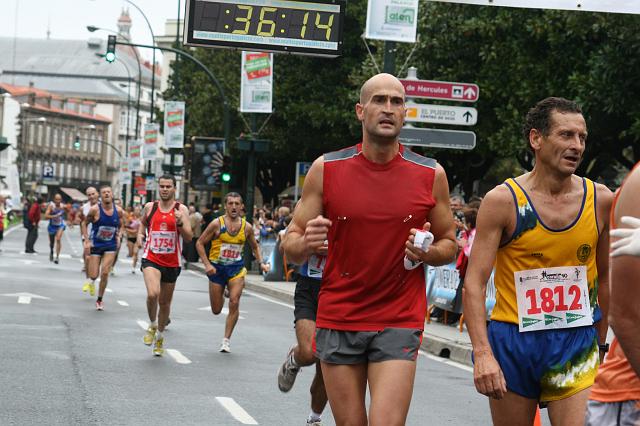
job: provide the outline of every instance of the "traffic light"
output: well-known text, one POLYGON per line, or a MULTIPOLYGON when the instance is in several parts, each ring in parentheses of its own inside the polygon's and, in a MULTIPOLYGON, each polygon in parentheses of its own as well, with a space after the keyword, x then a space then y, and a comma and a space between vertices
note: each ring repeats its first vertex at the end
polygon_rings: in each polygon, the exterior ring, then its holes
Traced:
POLYGON ((229 183, 231 180, 231 171, 232 167, 231 162, 231 157, 227 155, 226 154, 223 158, 223 164, 221 168, 221 173, 220 177, 222 182, 225 183, 229 183))
POLYGON ((79 151, 81 147, 80 136, 78 135, 76 135, 73 146, 76 151, 79 151))
POLYGON ((116 57, 115 51, 116 47, 116 36, 114 35, 109 35, 108 38, 107 46, 107 50, 105 55, 105 59, 110 63, 115 61, 116 57))

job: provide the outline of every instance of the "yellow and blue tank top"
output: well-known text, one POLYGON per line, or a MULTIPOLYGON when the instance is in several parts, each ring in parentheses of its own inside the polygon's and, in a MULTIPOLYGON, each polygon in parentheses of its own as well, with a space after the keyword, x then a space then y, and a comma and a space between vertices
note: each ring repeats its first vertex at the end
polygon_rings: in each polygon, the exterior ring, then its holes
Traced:
POLYGON ((229 233, 224 220, 224 216, 220 216, 218 219, 220 222, 220 232, 219 237, 212 242, 211 248, 209 254, 209 259, 217 264, 230 265, 238 265, 243 264, 242 255, 246 237, 245 232, 246 222, 245 218, 241 218, 241 225, 239 231, 233 235, 229 233))
POLYGON ((503 183, 511 190, 516 206, 516 227, 509 241, 498 248, 496 260, 495 271, 496 303, 491 316, 492 320, 518 324, 518 314, 514 272, 552 267, 575 266, 586 266, 589 295, 593 320, 598 321, 602 315, 597 305, 598 277, 596 263, 596 250, 599 236, 596 209, 596 192, 595 183, 583 177, 583 188, 584 194, 582 204, 578 214, 573 223, 562 229, 551 229, 543 223, 528 195, 514 179, 508 179, 503 183))

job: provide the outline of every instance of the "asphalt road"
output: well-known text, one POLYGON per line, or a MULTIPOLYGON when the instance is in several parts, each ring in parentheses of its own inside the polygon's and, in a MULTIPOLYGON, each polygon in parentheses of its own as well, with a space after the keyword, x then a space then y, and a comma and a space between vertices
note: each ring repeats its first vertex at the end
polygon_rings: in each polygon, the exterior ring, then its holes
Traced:
MULTIPOLYGON (((241 318, 231 341, 232 354, 222 354, 217 351, 223 334, 225 315, 214 317, 209 310, 206 278, 192 271, 184 271, 178 280, 171 316, 172 322, 165 334, 165 357, 153 358, 150 348, 142 344, 143 329, 146 325, 146 294, 140 271, 133 275, 124 248, 104 300, 105 311, 95 311, 95 299, 80 291, 85 277, 81 272, 79 228, 66 231, 59 266, 49 262, 47 228, 41 223, 36 255, 24 254, 25 229, 9 230, 0 248, 0 420, 0 425, 95 425, 202 425, 304 425, 309 409, 309 389, 313 369, 302 370, 291 393, 283 394, 277 389, 276 373, 294 339, 292 306, 247 291, 241 300, 241 318)), ((437 361, 423 353, 419 358, 414 394, 407 424, 489 425, 490 417, 486 399, 474 391, 470 368, 437 361)), ((328 407, 323 416, 324 425, 335 425, 328 407)))

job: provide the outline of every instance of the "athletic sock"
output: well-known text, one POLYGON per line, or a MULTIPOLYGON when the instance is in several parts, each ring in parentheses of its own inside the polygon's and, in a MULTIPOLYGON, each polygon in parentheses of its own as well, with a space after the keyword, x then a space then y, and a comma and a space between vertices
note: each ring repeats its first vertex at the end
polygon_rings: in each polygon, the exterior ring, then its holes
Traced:
POLYGON ((156 339, 158 340, 163 338, 163 332, 162 332, 159 330, 157 330, 156 335, 156 339))
POLYGON ((289 358, 289 363, 292 367, 297 368, 299 368, 299 366, 296 361, 293 353, 292 352, 289 358))
POLYGON ((156 329, 157 329, 158 325, 158 321, 156 320, 150 323, 151 328, 152 327, 156 329))
POLYGON ((98 296, 97 299, 98 302, 102 302, 102 298, 104 298, 102 296, 98 296))
POLYGON ((309 415, 307 421, 308 423, 313 422, 317 422, 321 421, 321 414, 323 413, 316 413, 312 410, 309 415))

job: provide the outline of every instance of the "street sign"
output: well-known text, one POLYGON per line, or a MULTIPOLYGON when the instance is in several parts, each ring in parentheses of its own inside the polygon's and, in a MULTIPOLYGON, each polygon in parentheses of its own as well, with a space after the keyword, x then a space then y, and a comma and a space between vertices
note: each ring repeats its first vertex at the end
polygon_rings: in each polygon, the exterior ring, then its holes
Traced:
POLYGON ((474 149, 476 145, 476 137, 475 132, 450 130, 421 128, 407 127, 403 127, 399 137, 400 141, 403 145, 414 146, 421 146, 433 148, 442 148, 468 150, 474 149))
POLYGON ((298 199, 304 184, 305 179, 312 164, 311 162, 296 162, 296 173, 295 186, 294 201, 295 203, 298 199))
POLYGON ((186 19, 184 30, 185 44, 191 46, 222 47, 253 51, 295 53, 316 56, 336 57, 341 55, 343 44, 343 29, 346 5, 346 0, 287 1, 279 0, 187 0, 186 19))
POLYGON ((478 113, 475 108, 450 106, 438 105, 424 104, 408 103, 405 121, 410 122, 433 123, 441 124, 462 125, 471 126, 476 125, 478 113))
POLYGON ((46 162, 43 166, 42 173, 42 178, 45 179, 53 179, 55 175, 55 165, 47 163, 46 162))
POLYGON ((471 83, 465 83, 449 82, 426 80, 412 80, 402 79, 401 82, 405 89, 406 96, 409 97, 446 100, 466 102, 476 102, 479 97, 479 86, 471 83))
POLYGON ((417 21, 419 4, 417 0, 369 0, 368 2, 366 26, 365 31, 365 38, 371 39, 416 43, 417 21))

